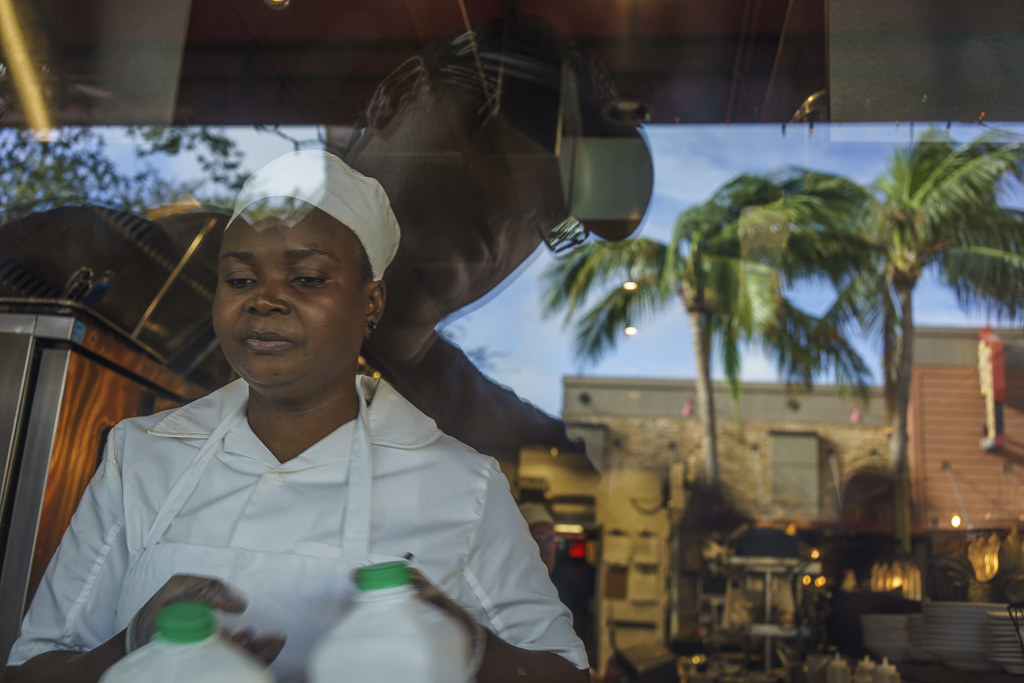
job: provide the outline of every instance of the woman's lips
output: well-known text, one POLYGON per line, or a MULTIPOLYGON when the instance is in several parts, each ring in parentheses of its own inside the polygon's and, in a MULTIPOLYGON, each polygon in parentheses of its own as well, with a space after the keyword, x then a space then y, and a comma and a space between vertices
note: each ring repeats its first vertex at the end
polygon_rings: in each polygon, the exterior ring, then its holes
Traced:
POLYGON ((282 336, 277 334, 265 334, 255 333, 243 339, 243 344, 251 351, 259 353, 270 353, 286 349, 287 348, 293 346, 293 342, 282 336))

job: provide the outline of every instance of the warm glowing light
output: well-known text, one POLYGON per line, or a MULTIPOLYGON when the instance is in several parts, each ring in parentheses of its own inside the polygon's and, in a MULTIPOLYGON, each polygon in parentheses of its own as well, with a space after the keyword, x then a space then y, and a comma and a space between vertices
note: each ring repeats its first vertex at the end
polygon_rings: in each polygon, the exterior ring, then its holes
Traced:
POLYGON ((373 373, 373 377, 379 379, 381 376, 380 372, 378 371, 374 371, 373 373))
POLYGON ((580 534, 584 533, 584 526, 577 524, 555 524, 553 527, 555 533, 566 534, 580 534))
POLYGON ((290 0, 265 0, 266 3, 270 8, 278 10, 282 10, 288 7, 290 0))
POLYGON ((29 126, 35 130, 36 137, 43 140, 52 140, 51 125, 43 96, 43 92, 15 11, 13 0, 0 0, 0 37, 18 96, 21 102, 29 126))
POLYGON ((627 291, 634 291, 638 288, 638 284, 633 281, 628 281, 623 284, 623 289, 627 291))
POLYGON ((892 589, 900 588, 903 584, 902 577, 898 576, 893 576, 892 583, 892 589))
POLYGON ((824 586, 826 582, 826 578, 824 576, 820 576, 815 579, 814 584, 815 586, 820 588, 824 586))
POLYGON ((635 327, 630 326, 625 328, 624 333, 628 336, 632 336, 636 335, 638 331, 635 327))
POLYGON ((797 532, 797 528, 795 523, 790 523, 785 530, 786 535, 791 536, 796 536, 797 532))
POLYGON ((962 521, 960 515, 954 514, 951 520, 951 525, 955 528, 959 528, 962 521))
POLYGON ((550 452, 551 457, 557 457, 559 454, 559 449, 556 447, 552 447, 549 452, 550 452))
POLYGON ((812 583, 812 579, 810 575, 804 575, 802 578, 802 584, 806 586, 811 584, 812 583))
POLYGON ((819 549, 815 548, 811 550, 811 554, 810 555, 811 559, 815 560, 819 559, 820 555, 819 549))

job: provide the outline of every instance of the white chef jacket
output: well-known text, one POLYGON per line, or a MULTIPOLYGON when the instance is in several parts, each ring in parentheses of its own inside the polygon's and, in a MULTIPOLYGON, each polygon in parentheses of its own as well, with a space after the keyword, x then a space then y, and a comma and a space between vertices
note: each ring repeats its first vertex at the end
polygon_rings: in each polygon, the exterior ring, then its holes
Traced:
MULTIPOLYGON (((573 633, 570 612, 560 603, 538 551, 496 462, 438 431, 435 424, 383 382, 361 376, 356 388, 367 404, 367 422, 373 454, 373 478, 370 553, 411 558, 424 575, 502 640, 523 649, 558 653, 581 669, 588 668, 584 646, 573 633)), ((170 490, 220 421, 248 398, 248 386, 240 380, 181 408, 121 422, 110 434, 104 460, 89 485, 34 598, 7 664, 17 665, 50 650, 88 651, 113 638, 115 615, 123 578, 170 490)), ((165 541, 330 557, 339 552, 353 422, 347 423, 292 460, 280 464, 242 419, 223 439, 200 482, 166 532, 165 541)))

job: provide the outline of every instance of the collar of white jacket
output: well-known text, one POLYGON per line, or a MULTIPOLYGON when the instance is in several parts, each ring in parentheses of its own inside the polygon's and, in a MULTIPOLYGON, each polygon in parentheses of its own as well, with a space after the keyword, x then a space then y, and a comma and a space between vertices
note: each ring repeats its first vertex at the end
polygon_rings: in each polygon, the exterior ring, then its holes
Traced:
POLYGON ((380 280, 397 251, 400 239, 400 229, 385 191, 375 179, 364 176, 350 167, 334 155, 322 150, 303 150, 282 155, 267 164, 247 179, 236 200, 234 211, 228 226, 253 203, 272 198, 294 198, 320 209, 346 226, 357 236, 367 253, 375 280, 380 280))

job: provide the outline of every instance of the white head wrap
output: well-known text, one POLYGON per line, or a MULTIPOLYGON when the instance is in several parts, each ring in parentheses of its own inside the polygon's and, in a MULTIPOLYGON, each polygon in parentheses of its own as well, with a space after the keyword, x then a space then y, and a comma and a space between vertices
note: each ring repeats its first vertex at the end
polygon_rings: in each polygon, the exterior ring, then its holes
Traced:
POLYGON ((286 154, 272 161, 248 178, 239 194, 229 226, 252 203, 272 197, 292 197, 318 208, 342 223, 357 236, 367 253, 375 280, 380 280, 397 251, 400 239, 400 229, 385 191, 377 181, 362 175, 330 153, 320 150, 305 150, 286 154))

